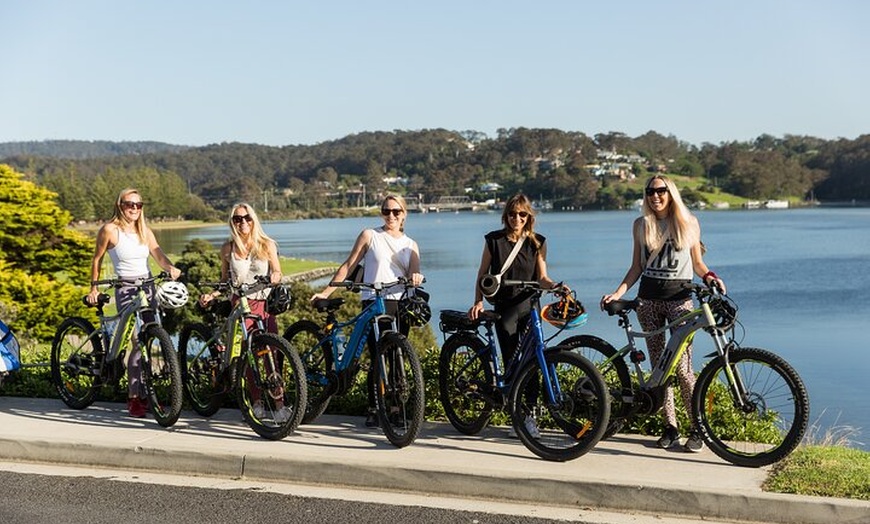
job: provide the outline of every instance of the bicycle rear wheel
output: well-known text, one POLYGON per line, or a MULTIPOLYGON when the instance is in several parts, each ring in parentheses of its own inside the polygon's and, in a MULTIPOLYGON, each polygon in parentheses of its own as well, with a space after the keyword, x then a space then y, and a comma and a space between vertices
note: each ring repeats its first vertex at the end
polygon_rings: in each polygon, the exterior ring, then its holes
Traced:
POLYGON ((475 435, 485 428, 489 421, 493 410, 493 403, 483 394, 488 390, 493 391, 493 373, 491 369, 490 355, 482 341, 473 335, 460 333, 450 336, 442 346, 439 359, 439 397, 447 418, 458 431, 467 435, 475 435))
POLYGON ((389 441, 397 447, 404 447, 409 445, 416 439, 423 421, 425 404, 424 399, 424 385, 422 368, 419 358, 404 336, 394 332, 390 332, 383 335, 377 346, 377 353, 374 364, 375 392, 377 411, 381 426, 389 441))
POLYGON ((307 392, 304 368, 299 356, 289 345, 286 340, 271 333, 256 333, 251 337, 249 350, 243 352, 239 360, 236 381, 237 398, 243 417, 254 432, 266 439, 277 440, 284 438, 295 430, 301 422, 306 404, 307 392))
POLYGON ((756 348, 731 349, 728 356, 729 369, 722 356, 710 361, 701 372, 696 383, 692 403, 692 416, 704 439, 715 454, 727 461, 741 466, 760 467, 774 463, 788 455, 800 442, 806 430, 809 418, 809 400, 807 391, 799 375, 784 359, 769 351, 756 348), (742 409, 735 401, 730 389, 729 372, 737 380, 744 395, 742 409))
POLYGON ((101 363, 102 346, 99 335, 87 320, 77 317, 70 317, 63 321, 56 332, 51 348, 50 365, 52 382, 60 397, 67 406, 74 409, 84 409, 93 403, 100 383, 98 376, 101 363))
POLYGON ((633 386, 628 366, 623 358, 613 358, 617 352, 613 346, 599 337, 588 335, 581 335, 568 338, 559 343, 560 347, 576 352, 596 365, 606 384, 611 398, 610 420, 602 439, 609 438, 621 430, 625 424, 629 414, 629 406, 623 402, 624 395, 632 395, 633 386))
POLYGON ((142 380, 149 398, 151 411, 159 425, 166 427, 172 426, 179 418, 181 411, 183 398, 180 367, 177 354, 173 346, 169 335, 165 329, 156 324, 149 324, 140 332, 138 340, 142 354, 142 380))
POLYGON ((319 345, 321 329, 315 322, 307 320, 300 320, 288 327, 283 336, 300 357, 304 367, 307 385, 307 402, 302 420, 303 425, 312 422, 325 412, 329 404, 334 391, 334 387, 329 379, 329 375, 333 368, 333 361, 332 348, 328 345, 319 345))
POLYGON ((181 375, 184 392, 192 407, 200 415, 206 417, 212 416, 220 409, 232 384, 221 370, 222 359, 227 357, 225 348, 219 348, 215 341, 211 339, 211 330, 205 323, 186 324, 182 329, 179 338, 179 360, 181 367, 181 375))
POLYGON ((552 461, 565 461, 577 458, 591 450, 603 436, 609 421, 610 401, 605 382, 595 366, 579 354, 556 347, 546 351, 545 356, 556 404, 549 404, 541 370, 536 360, 529 363, 523 368, 511 387, 509 409, 513 425, 519 438, 528 449, 541 458, 552 461), (531 424, 526 420, 533 420, 537 424, 531 424))

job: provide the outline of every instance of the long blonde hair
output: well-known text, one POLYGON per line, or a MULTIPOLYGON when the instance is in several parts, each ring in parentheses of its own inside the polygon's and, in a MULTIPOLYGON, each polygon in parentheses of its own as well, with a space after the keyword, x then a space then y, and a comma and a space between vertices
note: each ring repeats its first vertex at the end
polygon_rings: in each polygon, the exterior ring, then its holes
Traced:
POLYGON ((642 233, 645 244, 650 251, 656 251, 663 245, 668 238, 672 239, 677 250, 690 247, 700 241, 700 232, 698 222, 683 201, 676 184, 665 175, 655 175, 646 182, 645 189, 650 187, 651 183, 657 179, 663 181, 670 196, 663 228, 650 205, 648 196, 644 198, 642 206, 644 230, 642 233))
MULTIPOLYGON (((136 194, 142 199, 141 193, 137 189, 127 188, 120 192, 114 206, 113 216, 111 222, 123 230, 125 226, 131 224, 124 214, 121 204, 130 194, 136 194)), ((139 216, 136 221, 132 223, 141 244, 145 244, 147 239, 144 206, 140 210, 139 216)))
POLYGON ((260 221, 252 206, 246 203, 237 203, 232 208, 229 215, 228 222, 231 233, 231 240, 237 253, 243 253, 248 252, 251 258, 264 259, 268 259, 269 255, 269 248, 271 244, 278 245, 275 241, 265 234, 260 221), (233 223, 233 217, 236 210, 241 208, 245 209, 252 220, 251 224, 250 245, 248 245, 238 232, 238 228, 233 223))

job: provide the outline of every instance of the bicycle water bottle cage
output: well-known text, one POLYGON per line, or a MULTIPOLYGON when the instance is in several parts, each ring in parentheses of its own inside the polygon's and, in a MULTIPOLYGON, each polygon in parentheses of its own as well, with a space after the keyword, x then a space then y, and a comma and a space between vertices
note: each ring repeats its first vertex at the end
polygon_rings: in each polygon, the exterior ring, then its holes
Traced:
POLYGON ((333 299, 318 299, 313 302, 314 308, 320 313, 336 311, 344 304, 345 300, 342 298, 335 298, 333 299))
POLYGON ((440 328, 442 332, 447 333, 459 331, 476 331, 477 327, 486 324, 497 321, 501 316, 494 312, 485 310, 480 312, 477 320, 469 319, 466 312, 455 310, 442 310, 440 313, 440 328))
POLYGON ((641 303, 641 299, 636 299, 632 300, 614 300, 604 305, 604 310, 611 316, 623 313, 628 313, 636 309, 641 303))

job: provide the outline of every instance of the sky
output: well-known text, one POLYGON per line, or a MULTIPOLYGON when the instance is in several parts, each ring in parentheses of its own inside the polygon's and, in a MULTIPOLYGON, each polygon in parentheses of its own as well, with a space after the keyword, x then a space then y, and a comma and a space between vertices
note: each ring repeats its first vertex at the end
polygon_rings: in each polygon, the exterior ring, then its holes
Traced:
POLYGON ((594 134, 618 131, 634 138, 651 130, 695 145, 752 140, 763 134, 853 139, 870 131, 870 2, 863 0, 734 0, 726 2, 686 1, 480 0, 396 1, 362 0, 274 1, 172 0, 1 0, 0 11, 0 142, 57 140, 155 141, 192 146, 236 142, 278 146, 317 144, 360 132, 428 129, 473 130, 494 138, 500 128, 550 128, 594 134))

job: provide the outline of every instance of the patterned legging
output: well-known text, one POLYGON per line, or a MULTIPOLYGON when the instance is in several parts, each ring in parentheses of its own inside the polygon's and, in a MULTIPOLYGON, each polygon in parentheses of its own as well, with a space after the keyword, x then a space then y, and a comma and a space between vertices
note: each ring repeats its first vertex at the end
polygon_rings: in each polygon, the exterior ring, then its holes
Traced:
MULTIPOLYGON (((660 328, 667 322, 675 319, 693 309, 693 303, 690 297, 686 299, 669 301, 644 299, 642 304, 637 310, 638 319, 645 332, 660 328)), ((692 346, 690 345, 682 356, 676 367, 676 374, 684 404, 687 410, 690 409, 695 382, 695 377, 692 366, 692 346)), ((676 417, 673 387, 667 387, 663 408, 666 424, 678 427, 676 417)), ((663 333, 646 339, 652 363, 656 362, 664 350, 665 346, 665 337, 663 333)))

